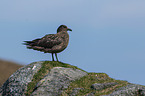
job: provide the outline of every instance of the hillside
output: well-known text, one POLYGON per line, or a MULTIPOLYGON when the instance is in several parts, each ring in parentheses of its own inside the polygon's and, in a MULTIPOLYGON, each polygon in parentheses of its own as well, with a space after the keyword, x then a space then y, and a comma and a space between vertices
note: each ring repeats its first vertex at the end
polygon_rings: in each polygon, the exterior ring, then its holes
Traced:
POLYGON ((17 64, 13 62, 2 60, 0 58, 0 86, 7 80, 9 76, 15 72, 15 71, 21 67, 23 66, 18 64, 17 64))

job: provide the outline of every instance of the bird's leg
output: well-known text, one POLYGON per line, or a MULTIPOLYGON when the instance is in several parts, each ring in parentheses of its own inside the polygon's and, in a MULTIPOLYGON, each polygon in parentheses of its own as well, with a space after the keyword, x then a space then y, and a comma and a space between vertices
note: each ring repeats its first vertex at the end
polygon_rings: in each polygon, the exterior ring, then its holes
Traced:
POLYGON ((55 53, 56 59, 58 61, 57 53, 55 53))
POLYGON ((52 52, 52 61, 54 61, 54 57, 52 52))

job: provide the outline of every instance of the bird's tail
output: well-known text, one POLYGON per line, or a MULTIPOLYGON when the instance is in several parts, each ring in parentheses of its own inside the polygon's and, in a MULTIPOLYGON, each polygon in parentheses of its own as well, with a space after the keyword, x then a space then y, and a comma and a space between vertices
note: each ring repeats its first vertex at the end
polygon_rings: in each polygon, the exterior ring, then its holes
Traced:
POLYGON ((26 45, 28 45, 34 42, 30 41, 22 41, 25 42, 21 44, 26 45))
POLYGON ((28 46, 27 47, 28 49, 32 49, 33 45, 32 47, 33 41, 22 41, 25 42, 21 44, 28 46))
POLYGON ((40 39, 39 38, 32 41, 23 41, 25 42, 21 44, 28 45, 33 45, 33 46, 37 44, 40 39))

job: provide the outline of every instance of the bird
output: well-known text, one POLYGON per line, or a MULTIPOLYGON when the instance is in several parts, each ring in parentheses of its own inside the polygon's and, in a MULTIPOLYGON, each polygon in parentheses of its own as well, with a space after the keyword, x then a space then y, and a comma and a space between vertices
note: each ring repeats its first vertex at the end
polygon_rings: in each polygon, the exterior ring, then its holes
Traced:
POLYGON ((31 41, 24 41, 24 43, 22 44, 27 45, 25 46, 29 49, 31 49, 39 51, 46 53, 51 53, 52 55, 52 61, 54 61, 54 57, 53 54, 55 54, 56 60, 59 61, 57 55, 57 53, 59 53, 63 51, 68 46, 69 40, 69 35, 67 31, 71 31, 73 30, 69 28, 65 25, 60 25, 57 30, 57 33, 55 34, 48 34, 41 38, 38 38, 31 41))

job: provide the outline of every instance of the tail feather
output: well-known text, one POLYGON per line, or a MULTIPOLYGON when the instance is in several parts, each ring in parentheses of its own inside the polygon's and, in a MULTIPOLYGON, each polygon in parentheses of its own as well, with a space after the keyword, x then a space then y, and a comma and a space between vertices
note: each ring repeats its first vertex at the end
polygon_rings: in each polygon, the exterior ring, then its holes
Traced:
POLYGON ((24 41, 24 43, 22 44, 26 45, 30 45, 35 44, 41 39, 37 38, 39 39, 36 39, 32 41, 24 41))
POLYGON ((25 42, 21 44, 26 45, 27 48, 30 49, 36 50, 46 53, 49 51, 51 51, 51 49, 43 47, 44 46, 38 46, 38 44, 39 40, 42 40, 40 39, 36 39, 32 41, 22 41, 25 42))
POLYGON ((21 44, 26 45, 28 45, 34 42, 30 41, 22 41, 25 42, 21 44))
POLYGON ((25 42, 21 44, 26 45, 27 48, 30 49, 38 50, 39 49, 41 50, 42 48, 38 48, 38 41, 41 39, 36 39, 32 41, 22 41, 25 42))

